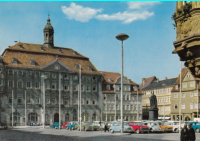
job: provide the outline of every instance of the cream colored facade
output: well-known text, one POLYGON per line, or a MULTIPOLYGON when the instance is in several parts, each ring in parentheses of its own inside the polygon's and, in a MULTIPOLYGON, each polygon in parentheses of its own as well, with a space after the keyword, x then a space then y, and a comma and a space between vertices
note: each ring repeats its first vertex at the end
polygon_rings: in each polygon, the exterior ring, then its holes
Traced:
POLYGON ((177 84, 176 83, 172 92, 172 98, 171 113, 171 119, 174 120, 179 120, 179 108, 181 107, 181 112, 182 120, 185 121, 190 120, 194 120, 194 117, 197 117, 197 112, 199 105, 198 107, 199 100, 199 96, 198 98, 199 93, 197 90, 197 84, 199 84, 197 80, 195 80, 195 79, 189 70, 187 71, 186 71, 185 75, 182 79, 181 84, 182 88, 181 89, 181 94, 179 89, 181 85, 177 84), (181 106, 180 104, 180 94, 181 96, 181 106))
POLYGON ((143 116, 143 119, 148 119, 148 114, 150 106, 150 102, 149 98, 153 92, 155 96, 156 94, 157 100, 157 108, 159 109, 158 112, 158 117, 159 119, 163 119, 165 114, 165 119, 169 119, 170 118, 171 108, 171 91, 173 87, 174 83, 175 83, 177 78, 169 78, 171 79, 159 80, 153 82, 148 86, 142 89, 143 96, 142 98, 142 102, 143 114, 147 116, 143 116), (168 81, 170 81, 170 83, 165 83, 168 81), (167 84, 165 86, 161 85, 163 84, 167 84), (151 89, 148 89, 149 86, 151 89), (150 85, 152 85, 152 89, 151 86, 150 85))

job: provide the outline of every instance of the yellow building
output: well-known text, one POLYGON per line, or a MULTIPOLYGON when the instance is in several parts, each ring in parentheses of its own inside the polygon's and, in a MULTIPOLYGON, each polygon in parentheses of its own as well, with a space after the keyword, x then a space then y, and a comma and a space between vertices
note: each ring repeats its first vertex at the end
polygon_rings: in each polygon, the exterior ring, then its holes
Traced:
POLYGON ((178 78, 169 78, 171 79, 166 78, 163 80, 159 80, 155 77, 154 76, 151 83, 145 87, 144 87, 141 89, 143 94, 142 100, 143 106, 143 119, 147 119, 149 118, 148 116, 150 105, 149 97, 150 97, 153 92, 155 96, 156 94, 157 100, 157 106, 159 110, 158 113, 158 119, 164 119, 164 115, 165 115, 165 119, 170 119, 171 107, 171 91, 177 79, 178 78))
POLYGON ((197 117, 197 113, 199 100, 198 93, 199 95, 199 89, 200 87, 199 82, 192 74, 188 68, 183 68, 181 72, 181 94, 180 91, 180 74, 172 90, 171 101, 171 119, 174 120, 179 120, 179 108, 181 107, 181 117, 183 121, 194 120, 195 117, 197 117), (180 94, 181 96, 181 106, 180 104, 180 94), (197 90, 198 87, 198 92, 197 90))

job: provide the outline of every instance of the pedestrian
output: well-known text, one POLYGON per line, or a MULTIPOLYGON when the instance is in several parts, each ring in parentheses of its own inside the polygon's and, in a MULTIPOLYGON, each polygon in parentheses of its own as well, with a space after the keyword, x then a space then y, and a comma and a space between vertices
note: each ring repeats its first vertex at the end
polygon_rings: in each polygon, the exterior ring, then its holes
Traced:
POLYGON ((194 129, 192 127, 192 123, 190 123, 189 126, 188 133, 188 137, 189 141, 195 141, 196 140, 195 133, 194 129))
POLYGON ((189 141, 188 136, 188 131, 187 126, 188 125, 184 124, 184 127, 181 131, 181 135, 180 140, 183 141, 189 141))
POLYGON ((108 131, 107 125, 108 127, 107 122, 108 121, 105 121, 104 130, 105 133, 107 129, 108 131))

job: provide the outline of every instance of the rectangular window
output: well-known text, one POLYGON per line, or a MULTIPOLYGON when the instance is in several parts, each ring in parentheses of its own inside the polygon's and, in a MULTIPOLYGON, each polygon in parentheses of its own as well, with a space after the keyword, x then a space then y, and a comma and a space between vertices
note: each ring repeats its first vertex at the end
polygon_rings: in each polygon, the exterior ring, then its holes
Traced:
POLYGON ((65 85, 64 88, 65 91, 68 91, 69 90, 69 86, 67 85, 65 85))
POLYGON ((182 93, 182 97, 185 98, 185 93, 182 93))
POLYGON ((22 88, 22 81, 18 81, 18 88, 22 88))
POLYGON ((190 96, 191 97, 193 97, 193 93, 191 91, 190 96))
POLYGON ((52 104, 56 104, 56 98, 54 96, 52 99, 52 104))
POLYGON ((81 85, 81 91, 84 91, 84 85, 81 85))
POLYGON ((81 103, 83 106, 84 102, 84 99, 82 97, 81 99, 81 103))
POLYGON ((56 74, 53 73, 52 76, 52 78, 56 78, 56 74))
POLYGON ((96 83, 96 79, 97 80, 95 76, 92 78, 94 83, 95 81, 96 83))
POLYGON ((54 91, 56 88, 56 84, 54 83, 52 83, 52 87, 51 87, 54 91))
POLYGON ((116 105, 116 110, 119 110, 119 105, 116 105))
POLYGON ((197 109, 198 105, 197 107, 197 103, 194 103, 194 109, 197 109))
POLYGON ((193 103, 190 103, 190 109, 193 109, 193 103))
POLYGON ((134 110, 134 108, 132 104, 131 106, 131 110, 134 110))
POLYGON ((90 89, 90 85, 87 85, 87 90, 89 93, 90 89))
POLYGON ((36 82, 35 85, 36 88, 40 88, 39 82, 36 82))
POLYGON ((31 103, 31 97, 29 95, 27 98, 27 103, 31 103))
POLYGON ((129 100, 129 95, 127 95, 127 100, 129 100))
POLYGON ((74 91, 78 91, 78 85, 74 85, 74 91))
POLYGON ((50 98, 48 97, 46 97, 46 104, 49 104, 50 102, 50 98))
POLYGON ((190 82, 190 87, 194 87, 194 83, 192 82, 190 82))
POLYGON ((174 94, 174 98, 178 98, 178 94, 176 94, 178 93, 174 94))
POLYGON ((18 104, 21 105, 22 103, 22 97, 18 97, 18 104))
POLYGON ((131 110, 129 108, 129 105, 127 105, 127 110, 131 110))
POLYGON ((69 79, 69 75, 65 74, 64 77, 64 79, 69 79))
POLYGON ((64 101, 64 105, 68 105, 68 98, 65 98, 64 101))
POLYGON ((35 97, 35 101, 36 103, 40 103, 39 98, 40 97, 35 97))
POLYGON ((12 104, 12 97, 9 97, 9 104, 12 104))
POLYGON ((93 86, 93 92, 96 92, 97 91, 97 87, 95 86, 93 86))
POLYGON ((185 109, 185 104, 183 102, 181 105, 181 109, 185 109))
POLYGON ((95 103, 95 101, 93 101, 93 106, 95 103))
POLYGON ((77 74, 76 76, 75 74, 73 77, 73 80, 77 80, 78 78, 77 74))
POLYGON ((186 82, 183 86, 185 89, 187 87, 187 83, 186 82))
POLYGON ((123 110, 125 110, 125 105, 123 105, 123 110))
POLYGON ((27 88, 31 88, 31 82, 27 82, 27 88))
POLYGON ((13 87, 13 81, 8 81, 8 85, 9 87, 13 87))
POLYGON ((197 92, 194 92, 194 96, 197 96, 197 92))
POLYGON ((178 109, 178 105, 176 104, 174 104, 174 109, 178 109))

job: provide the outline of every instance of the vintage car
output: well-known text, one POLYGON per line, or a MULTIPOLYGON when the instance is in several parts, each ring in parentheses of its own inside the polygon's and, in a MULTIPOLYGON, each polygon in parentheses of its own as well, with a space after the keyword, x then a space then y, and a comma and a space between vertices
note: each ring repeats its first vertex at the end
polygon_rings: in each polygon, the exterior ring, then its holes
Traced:
POLYGON ((154 123, 164 130, 164 132, 173 132, 173 130, 172 126, 167 125, 163 125, 165 124, 161 121, 155 121, 154 123))
POLYGON ((78 125, 78 122, 69 122, 66 126, 67 131, 68 129, 70 130, 74 130, 78 127, 75 125, 78 125))
POLYGON ((144 124, 143 125, 150 127, 149 128, 149 132, 163 132, 165 131, 152 121, 146 121, 142 123, 144 124))
MULTIPOLYGON (((173 132, 179 132, 179 121, 167 121, 169 122, 165 122, 164 125, 167 125, 172 126, 173 130, 173 132)), ((182 129, 185 123, 186 122, 181 122, 181 129, 182 129)))
MULTIPOLYGON (((109 129, 110 132, 112 133, 117 132, 121 132, 121 123, 120 122, 117 122, 113 123, 113 124, 109 129)), ((132 127, 131 127, 126 123, 124 123, 123 133, 124 132, 133 133, 134 132, 132 127)))
MULTIPOLYGON (((99 126, 92 124, 94 123, 89 122, 85 122, 81 124, 81 130, 84 131, 95 131, 99 130, 99 126)), ((77 130, 80 130, 80 125, 76 125, 75 128, 77 128, 77 130)))
POLYGON ((141 123, 143 122, 131 122, 127 123, 129 126, 133 128, 134 132, 138 133, 136 134, 143 133, 149 133, 149 127, 147 126, 145 126, 141 123))
POLYGON ((62 125, 63 126, 61 127, 65 129, 67 124, 69 123, 67 122, 66 122, 62 125))
POLYGON ((55 122, 51 125, 50 126, 51 128, 55 128, 58 129, 59 127, 59 122, 55 122))
POLYGON ((186 125, 189 125, 191 123, 192 124, 192 128, 193 128, 195 132, 199 133, 200 131, 200 123, 195 121, 190 121, 192 122, 187 122, 186 125))

